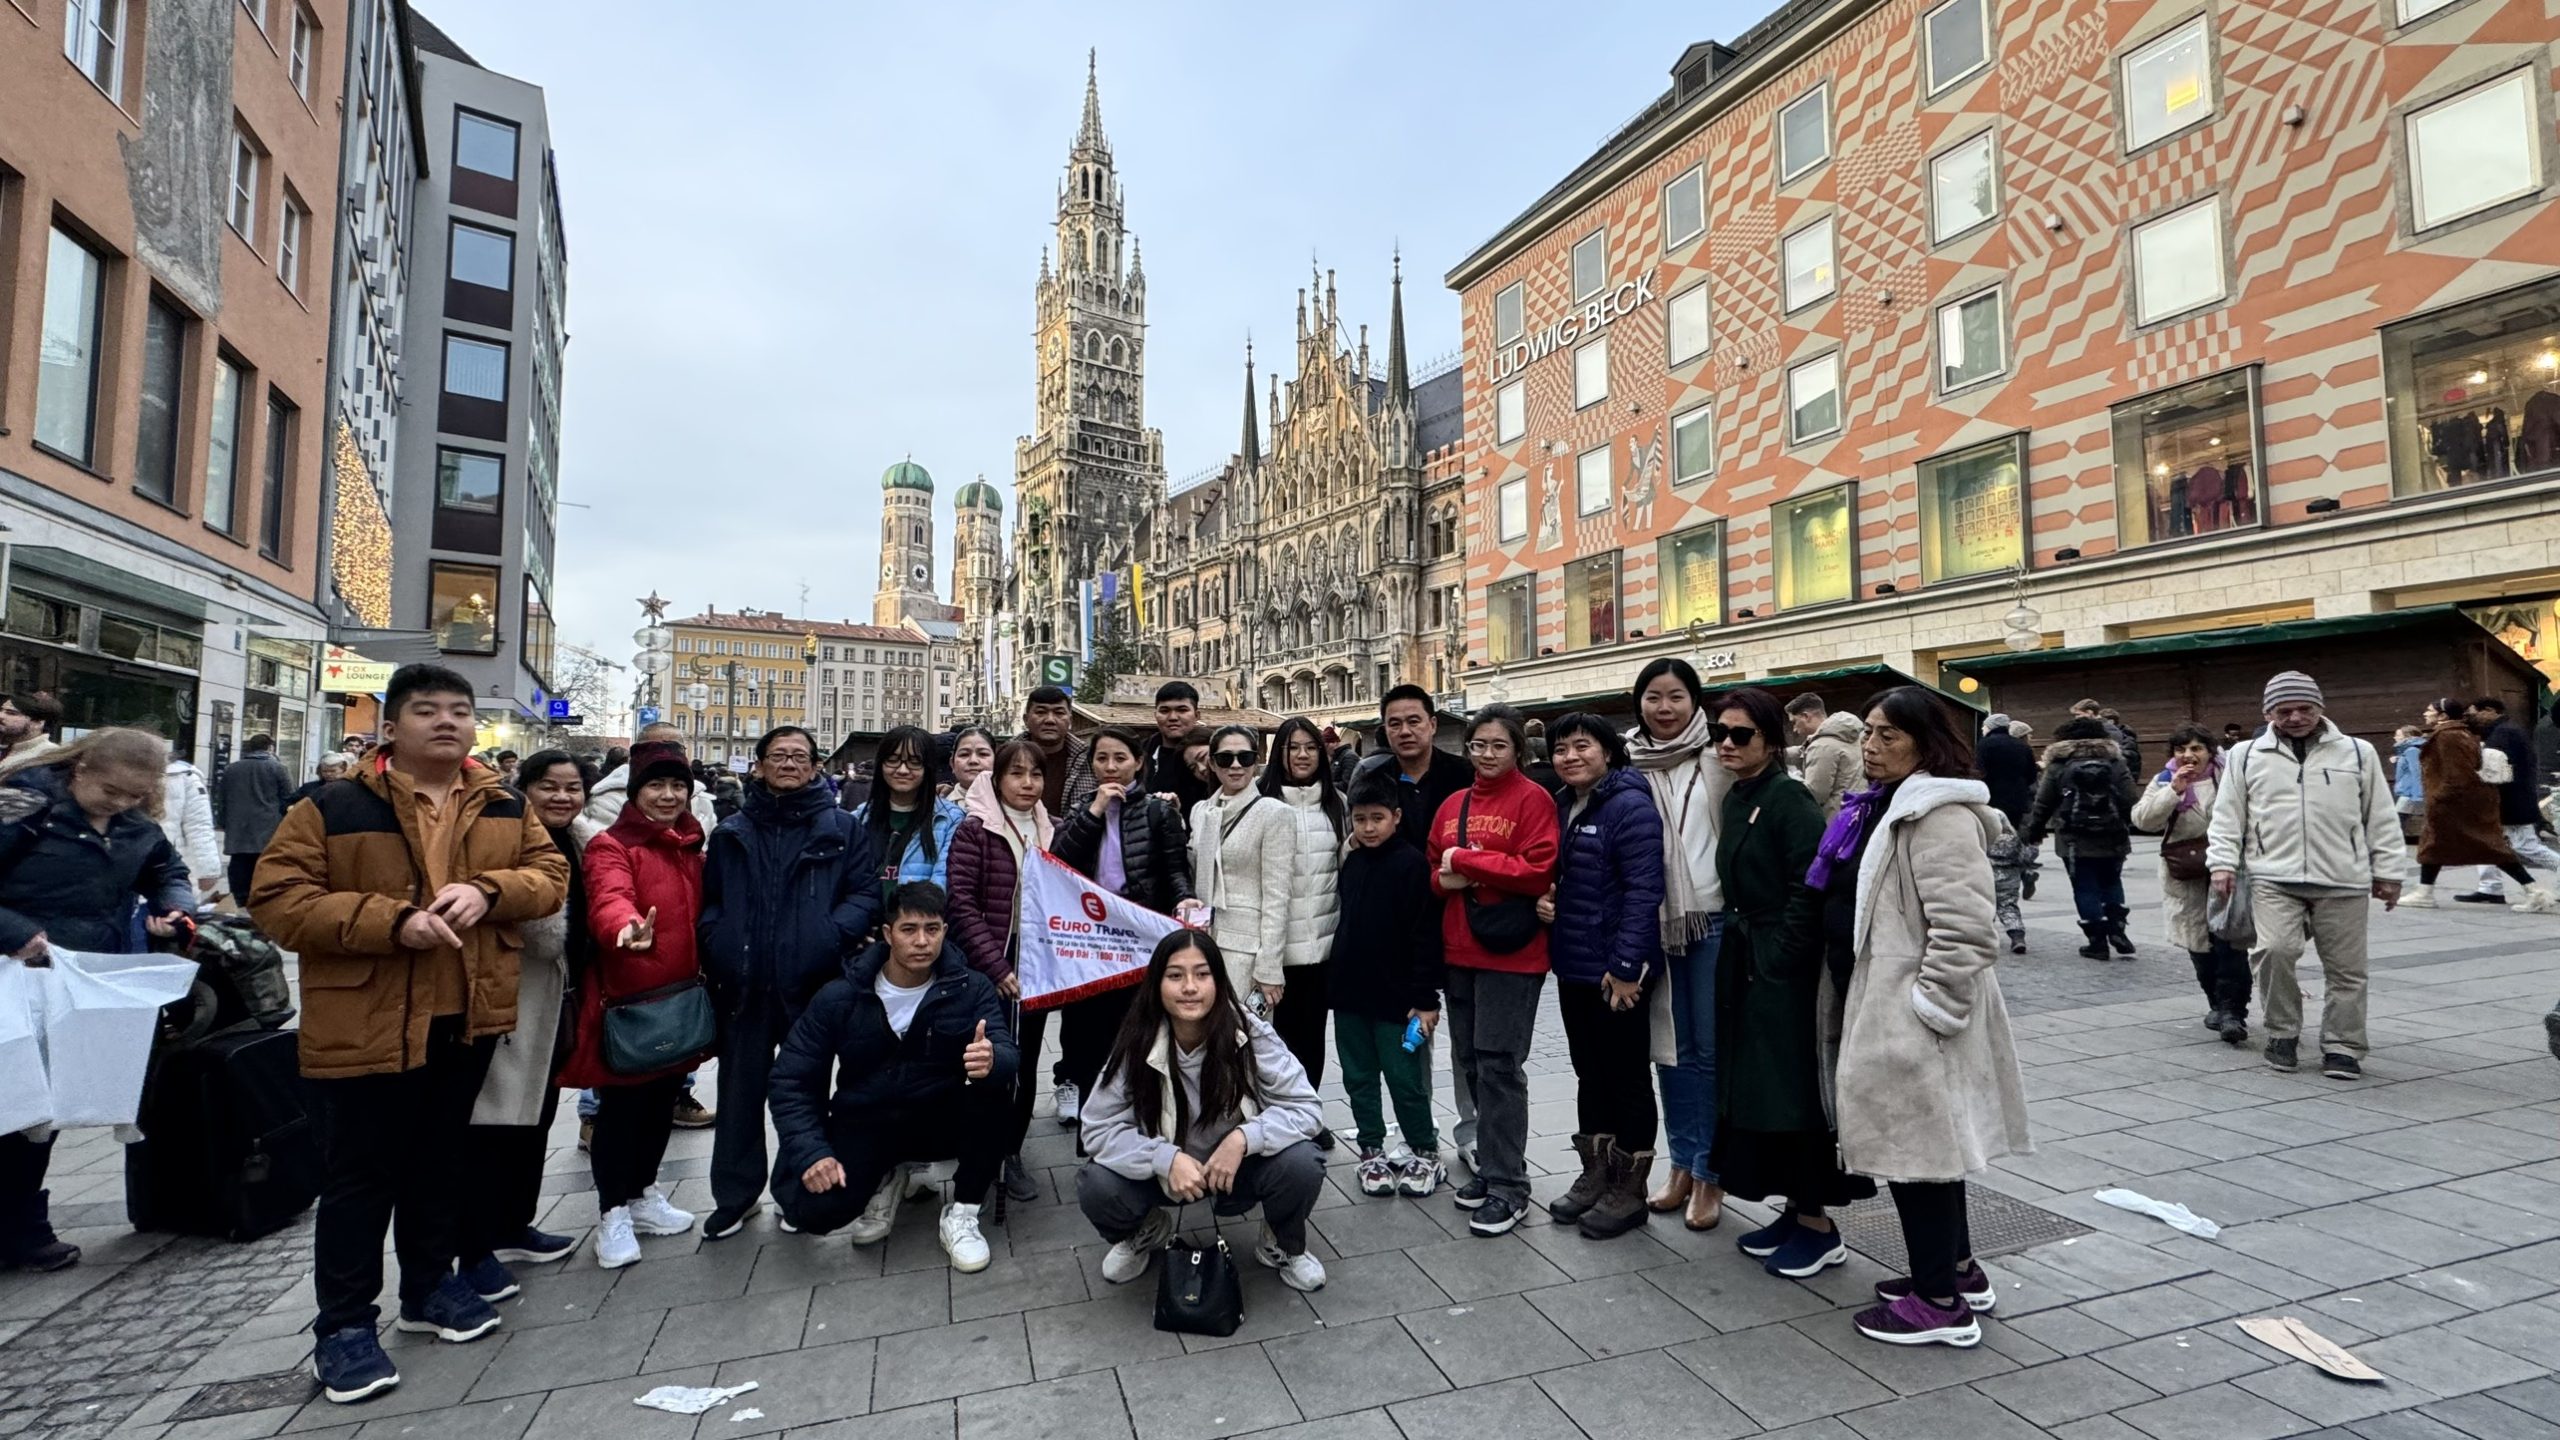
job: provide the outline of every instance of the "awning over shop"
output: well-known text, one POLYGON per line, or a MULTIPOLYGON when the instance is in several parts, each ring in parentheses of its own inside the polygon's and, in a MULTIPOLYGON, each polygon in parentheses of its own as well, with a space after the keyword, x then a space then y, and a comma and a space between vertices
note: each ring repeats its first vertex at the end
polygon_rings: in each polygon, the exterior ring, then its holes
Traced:
MULTIPOLYGON (((142 607, 158 612, 158 618, 204 623, 212 612, 205 598, 119 568, 74 551, 49 546, 19 545, 7 547, 13 584, 38 575, 81 592, 65 597, 109 606, 142 607)), ((225 600, 224 607, 240 614, 247 625, 272 626, 282 622, 243 608, 236 602, 225 600)))
POLYGON ((332 626, 327 637, 328 643, 361 653, 367 659, 395 667, 415 663, 442 663, 443 655, 434 632, 424 630, 378 629, 332 626))

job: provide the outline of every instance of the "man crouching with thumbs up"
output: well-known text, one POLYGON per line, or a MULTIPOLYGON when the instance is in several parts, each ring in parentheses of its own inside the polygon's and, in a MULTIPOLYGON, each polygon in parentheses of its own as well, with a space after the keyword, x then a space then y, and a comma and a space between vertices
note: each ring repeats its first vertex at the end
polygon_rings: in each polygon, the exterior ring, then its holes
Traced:
POLYGON ((793 1027, 774 1064, 769 1101, 780 1145, 770 1187, 787 1227, 819 1235, 845 1228, 854 1244, 875 1244, 889 1235, 900 1196, 899 1169, 904 1164, 957 1159, 957 1175, 940 1220, 940 1240, 955 1269, 974 1273, 989 1264, 990 1249, 979 1228, 980 1201, 995 1178, 1010 1140, 1010 1088, 1020 1060, 1000 994, 946 939, 944 890, 921 880, 898 888, 886 916, 885 936, 847 964, 845 975, 821 989, 793 1027))

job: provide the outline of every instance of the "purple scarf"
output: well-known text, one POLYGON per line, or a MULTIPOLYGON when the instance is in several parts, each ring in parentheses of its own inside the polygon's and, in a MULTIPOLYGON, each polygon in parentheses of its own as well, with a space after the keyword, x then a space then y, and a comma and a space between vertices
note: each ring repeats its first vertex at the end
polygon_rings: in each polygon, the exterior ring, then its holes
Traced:
MULTIPOLYGON (((2172 814, 2187 812, 2196 806, 2199 786, 2191 784, 2186 791, 2179 795, 2172 814)), ((2222 757, 2218 754, 2210 760, 2200 780, 2218 783, 2222 768, 2222 757)), ((2175 774, 2175 763, 2173 759, 2154 780, 2158 784, 2168 784, 2175 774)))
POLYGON ((1806 874, 1806 884, 1818 891, 1826 888, 1836 865, 1856 855, 1861 840, 1879 811, 1888 792, 1887 787, 1879 785, 1850 793, 1844 797, 1841 810, 1833 817, 1821 840, 1817 853, 1806 874))

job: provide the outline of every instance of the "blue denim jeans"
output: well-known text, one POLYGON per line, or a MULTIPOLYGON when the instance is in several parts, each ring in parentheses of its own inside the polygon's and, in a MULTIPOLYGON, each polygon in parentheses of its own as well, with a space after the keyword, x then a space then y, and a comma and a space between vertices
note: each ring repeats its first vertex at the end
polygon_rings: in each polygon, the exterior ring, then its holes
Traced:
POLYGON ((1657 1067, 1669 1163, 1684 1168, 1703 1182, 1714 1183, 1716 1176, 1708 1161, 1716 1127, 1715 998, 1717 959, 1724 919, 1720 915, 1712 921, 1706 935, 1687 951, 1667 956, 1678 1064, 1657 1067))

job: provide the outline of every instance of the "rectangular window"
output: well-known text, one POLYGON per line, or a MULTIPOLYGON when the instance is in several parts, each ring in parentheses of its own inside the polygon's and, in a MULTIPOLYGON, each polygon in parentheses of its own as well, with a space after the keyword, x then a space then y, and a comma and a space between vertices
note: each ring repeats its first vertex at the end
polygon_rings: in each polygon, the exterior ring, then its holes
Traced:
POLYGON ((2544 183, 2531 69, 2521 69, 2407 116, 2406 129, 2414 227, 2423 231, 2539 191, 2544 183))
POLYGON ((1918 468, 1922 539, 1922 577, 1926 583, 2009 569, 2021 564, 2023 535, 2022 486, 2024 435, 2018 434, 1922 462, 1918 468))
POLYGON ((127 0, 68 0, 64 40, 65 54, 77 68, 113 100, 121 100, 121 73, 125 44, 127 0))
POLYGON ((281 558, 287 537, 293 429, 297 409, 288 402, 271 392, 266 405, 266 450, 260 521, 260 552, 270 559, 281 558))
POLYGON ((1788 235, 1782 243, 1784 280, 1784 308, 1790 313, 1829 297, 1837 287, 1834 271, 1834 220, 1827 216, 1788 235))
POLYGON ((2395 492, 2406 495, 2560 470, 2560 416, 2550 397, 2560 394, 2560 280, 2545 280, 2403 322, 2383 330, 2384 379, 2395 492))
POLYGON ((2138 325, 2151 325, 2222 301, 2226 292, 2219 205, 2209 198, 2137 226, 2132 232, 2138 325))
POLYGON ((1988 66, 1990 55, 1988 0, 1949 0, 1924 16, 1923 25, 1928 95, 1933 96, 1988 66))
POLYGON ((58 227, 50 231, 43 307, 35 441, 83 465, 92 464, 105 272, 104 258, 58 227))
POLYGON ((1777 117, 1777 139, 1781 185, 1790 183, 1829 159, 1829 130, 1826 86, 1817 88, 1783 108, 1777 117))
POLYGON ((1488 664, 1526 659, 1532 654, 1534 638, 1532 602, 1533 576, 1521 575, 1489 584, 1486 589, 1486 643, 1488 664))
POLYGON ((456 111, 455 167, 500 180, 513 182, 517 176, 519 127, 508 122, 466 111, 456 111))
POLYGON ((1710 346, 1710 331, 1709 283, 1703 282, 1672 296, 1668 302, 1666 322, 1670 364, 1677 366, 1702 356, 1710 346))
POLYGON ((1772 509, 1773 582, 1778 609, 1787 610, 1848 600, 1854 595, 1857 569, 1852 513, 1852 487, 1844 485, 1782 503, 1772 509))
POLYGON ((2115 407, 2111 417, 2117 479, 2117 540, 2125 548, 2195 534, 2211 533, 2256 523, 2258 508, 2254 370, 2239 370, 2145 396, 2115 407))
POLYGON ((1838 432, 1843 426, 1840 386, 1839 353, 1835 351, 1789 368, 1787 375, 1790 443, 1802 443, 1838 432))
POLYGON ((1620 555, 1614 551, 1569 562, 1564 572, 1566 610, 1563 648, 1576 650, 1619 640, 1620 555))
POLYGON ((1521 339, 1525 331, 1525 282, 1515 282, 1497 293, 1495 300, 1495 340, 1498 345, 1508 345, 1521 339))
POLYGON ((1606 399, 1609 392, 1608 342, 1605 334, 1576 349, 1573 360, 1574 400, 1576 409, 1584 408, 1606 399))
POLYGON ((1497 539, 1503 543, 1514 543, 1526 538, 1528 525, 1527 477, 1519 476, 1503 481, 1497 489, 1497 539))
POLYGON ((1666 184, 1663 191, 1663 216, 1664 248, 1668 250, 1678 248, 1702 234, 1706 226, 1703 167, 1696 167, 1682 174, 1666 184))
POLYGON ((437 503, 442 508, 492 513, 499 511, 503 485, 503 459, 497 456, 453 449, 439 448, 437 503))
POLYGON ((1575 471, 1576 515, 1585 516, 1606 513, 1613 502, 1612 468, 1613 446, 1604 445, 1577 455, 1575 471))
POLYGON ((1715 625, 1722 623, 1722 524, 1710 523, 1666 537, 1658 543, 1657 568, 1662 598, 1663 631, 1669 634, 1696 624, 1715 625))
POLYGON ((288 74, 294 89, 307 100, 310 94, 309 83, 317 24, 309 10, 298 3, 293 10, 288 57, 288 74))
POLYGON ((431 564, 431 586, 428 628, 436 634, 439 648, 447 652, 485 654, 494 653, 498 645, 494 622, 500 577, 496 569, 438 561, 431 564))
POLYGON ((2396 11, 2398 22, 2403 25, 2411 24, 2456 2, 2456 0, 2397 0, 2396 11))
POLYGON ((259 29, 264 32, 268 27, 267 12, 267 0, 240 0, 243 6, 259 29))
POLYGON ((449 258, 449 277, 454 280, 500 291, 511 291, 514 271, 513 236, 508 233, 457 222, 452 228, 449 258))
POLYGON ((1997 287, 1970 297, 1938 306, 1937 316, 1940 391, 1948 392, 2006 372, 2002 293, 1997 287))
POLYGON ((228 222, 244 241, 254 247, 256 241, 255 220, 258 211, 260 152, 246 132, 235 128, 229 174, 228 222))
POLYGON ((1585 237, 1576 243, 1571 253, 1571 278, 1574 300, 1578 303, 1599 293, 1606 285, 1606 228, 1585 237))
POLYGON ((1674 417, 1671 423, 1674 484, 1686 484, 1705 478, 1714 471, 1715 455, 1713 412, 1711 406, 1702 406, 1674 417))
POLYGON ((1998 182, 1993 132, 1984 131, 1933 157, 1929 163, 1932 238, 1941 243, 1971 231, 1995 219, 1999 211, 1998 182))
POLYGON ((2139 150, 2210 118, 2215 111, 2206 16, 2199 16, 2125 54, 2120 63, 2120 84, 2128 150, 2139 150))
POLYGON ((508 352, 503 345, 448 334, 445 340, 444 391, 449 394, 497 402, 506 401, 508 352))
POLYGON ((1517 440, 1525 431, 1525 380, 1515 380, 1500 387, 1496 392, 1496 428, 1498 444, 1507 444, 1517 440))
POLYGON ((188 316, 154 294, 147 306, 141 388, 139 393, 135 483, 138 490, 163 504, 176 504, 188 316))
POLYGON ((280 280, 288 291, 298 295, 300 290, 302 254, 309 226, 309 211, 290 195, 286 195, 280 211, 277 272, 280 280))
POLYGON ((547 685, 551 682, 556 647, 555 623, 539 587, 529 578, 524 586, 523 605, 524 612, 521 634, 522 664, 533 676, 547 685))
POLYGON ((212 394, 212 428, 207 457, 204 499, 204 522, 211 528, 227 534, 236 531, 240 450, 245 428, 246 378, 239 366, 227 358, 218 358, 212 394))

